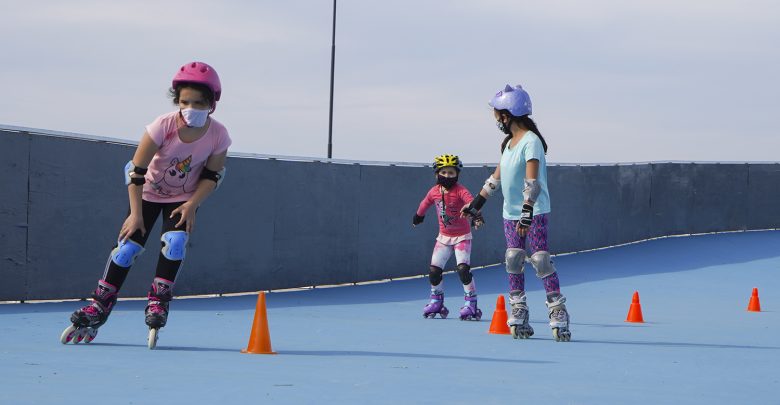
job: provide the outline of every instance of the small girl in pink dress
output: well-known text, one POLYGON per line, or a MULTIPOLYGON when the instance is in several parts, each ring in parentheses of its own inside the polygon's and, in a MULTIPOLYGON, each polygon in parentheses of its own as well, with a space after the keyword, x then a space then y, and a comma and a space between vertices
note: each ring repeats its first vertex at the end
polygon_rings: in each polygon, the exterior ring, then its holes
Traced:
MULTIPOLYGON (((472 237, 470 220, 461 215, 461 208, 470 203, 474 199, 467 189, 458 183, 458 178, 462 165, 458 156, 445 154, 435 158, 433 166, 437 177, 437 184, 430 189, 420 204, 413 218, 413 226, 422 223, 426 212, 432 205, 436 207, 439 223, 439 232, 433 252, 430 266, 429 279, 431 286, 430 302, 425 306, 423 314, 424 318, 433 318, 438 314, 445 319, 450 312, 444 305, 444 292, 442 280, 443 269, 454 251, 459 276, 464 288, 465 302, 460 311, 460 320, 481 320, 482 311, 477 306, 477 297, 474 279, 470 269, 470 260, 472 237)), ((476 229, 484 222, 480 216, 472 221, 476 229)))

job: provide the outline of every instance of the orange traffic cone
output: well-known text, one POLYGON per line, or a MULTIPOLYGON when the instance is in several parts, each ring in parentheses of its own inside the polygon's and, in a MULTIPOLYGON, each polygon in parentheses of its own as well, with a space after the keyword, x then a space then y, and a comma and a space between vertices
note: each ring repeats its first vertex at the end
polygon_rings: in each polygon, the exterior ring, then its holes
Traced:
POLYGON ((752 293, 747 310, 747 311, 754 312, 761 312, 759 297, 757 288, 753 288, 752 293))
POLYGON ((643 319, 640 301, 639 299, 639 295, 637 291, 635 291, 632 298, 632 302, 625 322, 640 323, 644 323, 643 319))
POLYGON ((248 346, 247 348, 241 351, 242 353, 257 354, 277 354, 272 350, 267 320, 267 316, 265 300, 265 293, 261 292, 258 296, 254 318, 248 346))
POLYGON ((510 334, 510 330, 507 324, 508 317, 507 312, 505 308, 505 300, 503 295, 499 295, 497 299, 496 306, 491 322, 489 329, 489 334, 510 334))

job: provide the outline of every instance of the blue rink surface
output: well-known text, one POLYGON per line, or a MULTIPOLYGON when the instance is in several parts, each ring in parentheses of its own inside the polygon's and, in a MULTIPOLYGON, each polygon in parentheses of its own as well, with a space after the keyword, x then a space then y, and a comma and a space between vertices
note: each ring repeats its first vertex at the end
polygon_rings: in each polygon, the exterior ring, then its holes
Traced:
POLYGON ((572 342, 554 342, 547 324, 544 291, 531 270, 526 276, 534 337, 526 341, 487 333, 498 294, 507 294, 507 277, 502 265, 474 271, 484 318, 479 322, 462 322, 455 316, 462 303, 462 289, 455 273, 445 276, 450 319, 423 319, 421 313, 428 296, 427 277, 367 285, 272 293, 266 295, 274 356, 240 354, 248 341, 257 296, 174 299, 168 324, 161 332, 157 351, 147 350, 143 312, 145 301, 121 301, 92 344, 63 345, 58 341, 72 311, 84 303, 72 302, 0 305, 0 404, 146 403, 181 404, 220 403, 373 403, 489 404, 524 403, 609 404, 632 403, 661 404, 780 403, 780 231, 765 231, 661 239, 554 258, 572 319, 572 342), (639 291, 646 324, 624 323, 634 290, 639 291), (752 288, 758 286, 763 313, 746 312, 752 288))

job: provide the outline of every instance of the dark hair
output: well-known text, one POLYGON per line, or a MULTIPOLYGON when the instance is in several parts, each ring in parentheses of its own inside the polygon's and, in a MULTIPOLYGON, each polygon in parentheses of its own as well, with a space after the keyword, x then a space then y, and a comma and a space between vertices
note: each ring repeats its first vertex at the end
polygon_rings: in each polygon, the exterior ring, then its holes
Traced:
POLYGON ((199 91, 203 96, 212 108, 215 106, 215 96, 213 91, 209 87, 205 85, 200 83, 188 82, 182 82, 177 84, 176 88, 170 88, 168 92, 170 98, 171 96, 174 105, 178 105, 179 101, 180 93, 183 88, 190 88, 199 91))
MULTIPOLYGON (((545 154, 547 154, 548 146, 544 138, 541 134, 535 122, 527 115, 525 115, 518 117, 513 116, 508 110, 498 110, 499 114, 509 116, 509 124, 515 122, 534 133, 539 137, 542 143, 545 154)), ((513 135, 510 134, 506 136, 501 145, 502 154, 513 135)))

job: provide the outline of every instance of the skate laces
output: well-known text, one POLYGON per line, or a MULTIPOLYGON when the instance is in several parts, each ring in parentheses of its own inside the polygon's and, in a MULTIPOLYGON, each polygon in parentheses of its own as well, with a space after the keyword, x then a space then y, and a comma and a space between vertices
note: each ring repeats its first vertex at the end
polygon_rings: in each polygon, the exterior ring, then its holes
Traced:
POLYGON ((163 314, 167 313, 167 309, 165 306, 165 304, 159 301, 150 301, 148 304, 148 312, 150 312, 156 314, 163 314))
POLYGON ((102 311, 101 310, 98 306, 100 304, 96 303, 92 303, 92 304, 85 306, 82 310, 84 313, 90 316, 96 316, 100 315, 102 311))
POLYGON ((105 296, 101 297, 99 296, 95 296, 90 304, 82 308, 83 312, 91 316, 95 316, 100 315, 104 313, 110 312, 115 302, 114 296, 105 296))
POLYGON ((528 312, 527 307, 523 306, 513 306, 511 309, 512 316, 515 318, 524 318, 528 312))
POLYGON ((550 315, 550 318, 555 320, 558 321, 565 321, 567 318, 567 313, 565 309, 565 308, 560 307, 562 308, 557 308, 552 311, 550 315))

